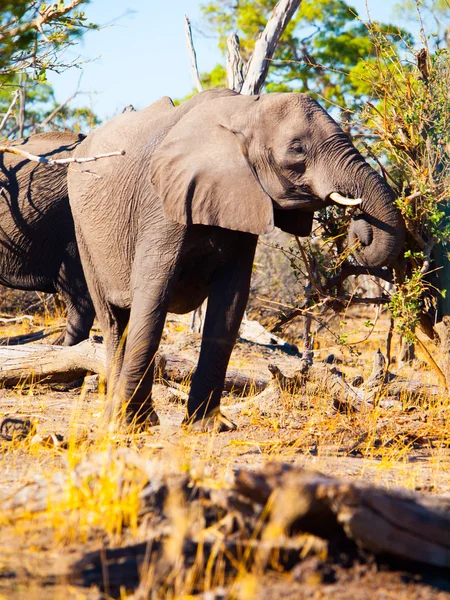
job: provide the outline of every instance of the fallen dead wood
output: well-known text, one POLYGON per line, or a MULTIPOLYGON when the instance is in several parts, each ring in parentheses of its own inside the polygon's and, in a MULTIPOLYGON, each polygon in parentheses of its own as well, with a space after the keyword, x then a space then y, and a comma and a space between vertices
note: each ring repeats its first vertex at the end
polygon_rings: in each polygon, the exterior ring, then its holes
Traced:
MULTIPOLYGON (((164 382, 189 383, 195 370, 196 364, 186 359, 179 358, 172 355, 163 354, 158 356, 155 368, 156 370, 156 380, 164 382)), ((269 383, 269 379, 259 378, 248 376, 234 370, 229 369, 226 375, 224 391, 231 392, 238 394, 247 394, 258 393, 265 389, 269 383)))
MULTIPOLYGON (((97 585, 108 594, 118 598, 121 588, 131 589, 148 584, 151 576, 152 591, 173 590, 175 569, 178 579, 194 575, 193 590, 202 590, 207 572, 220 568, 224 583, 235 577, 237 568, 257 569, 260 574, 267 570, 290 571, 314 553, 331 567, 346 555, 346 560, 371 563, 373 555, 395 569, 398 560, 402 560, 402 569, 422 573, 424 568, 437 568, 441 580, 450 581, 450 509, 448 498, 433 497, 402 490, 388 490, 359 482, 342 480, 282 463, 270 463, 261 471, 238 470, 231 489, 217 489, 202 485, 192 485, 188 477, 156 477, 143 489, 141 519, 150 513, 152 519, 151 538, 146 542, 130 546, 87 553, 70 567, 68 577, 73 584, 86 586, 97 585), (167 544, 177 533, 165 512, 166 498, 176 488, 181 506, 193 506, 188 536, 180 540, 177 554, 167 552, 167 544), (306 541, 298 535, 310 532, 324 541, 306 541)), ((89 473, 89 461, 85 461, 77 477, 86 477, 89 473)), ((139 459, 131 456, 131 465, 139 465, 139 459)), ((89 479, 95 481, 95 471, 89 479)), ((122 459, 132 452, 127 450, 122 459)))
MULTIPOLYGON (((336 410, 353 412, 361 410, 363 404, 392 406, 392 400, 400 401, 404 397, 414 400, 421 401, 426 398, 439 396, 443 391, 439 386, 402 378, 385 371, 385 359, 379 351, 375 356, 373 373, 363 385, 354 386, 346 380, 344 373, 332 365, 299 360, 299 367, 292 376, 285 376, 276 365, 268 365, 273 378, 256 378, 234 370, 227 370, 224 391, 242 395, 260 394, 274 380, 282 389, 294 394, 303 394, 312 395, 326 391, 332 398, 333 405, 336 410)), ((82 377, 89 373, 96 373, 104 378, 106 374, 106 354, 104 346, 92 338, 72 347, 57 346, 46 344, 36 344, 0 347, 0 384, 6 387, 32 383, 69 383, 82 377)), ((195 364, 188 360, 171 355, 159 354, 156 359, 155 372, 155 380, 170 386, 170 382, 185 384, 189 383, 195 370, 195 364)))
MULTIPOLYGON (((0 384, 6 387, 13 387, 20 383, 69 383, 84 376, 89 372, 97 373, 104 378, 106 371, 106 351, 104 346, 92 338, 72 347, 57 346, 46 344, 38 344, 0 347, 0 384)), ((188 360, 169 355, 157 355, 155 368, 157 381, 166 382, 189 383, 195 370, 195 364, 188 360)), ((250 377, 230 369, 227 373, 224 390, 238 394, 260 393, 268 384, 268 379, 250 377)))
POLYGON ((70 347, 56 346, 46 344, 26 345, 0 348, 0 383, 6 387, 11 387, 21 383, 42 382, 49 383, 67 383, 83 377, 88 372, 93 372, 105 376, 106 353, 103 345, 90 340, 86 340, 75 346, 70 347))
POLYGON ((440 386, 400 377, 386 370, 386 361, 379 349, 374 356, 374 363, 372 373, 364 384, 361 377, 355 378, 353 384, 346 380, 345 374, 334 366, 321 363, 310 364, 306 361, 300 361, 300 368, 291 376, 285 376, 276 365, 269 365, 269 370, 282 389, 294 394, 301 392, 311 395, 320 395, 326 390, 327 396, 331 397, 334 408, 342 412, 359 412, 365 406, 377 406, 389 408, 396 404, 400 404, 404 399, 420 402, 426 399, 442 396, 444 389, 440 386))
POLYGON ((445 568, 450 567, 450 516, 447 503, 429 497, 425 507, 422 496, 411 492, 388 490, 360 483, 345 481, 289 466, 272 463, 263 472, 237 471, 235 488, 237 492, 264 506, 269 500, 272 518, 282 522, 285 529, 291 532, 306 531, 327 537, 341 530, 360 547, 377 554, 385 554, 408 560, 445 568))

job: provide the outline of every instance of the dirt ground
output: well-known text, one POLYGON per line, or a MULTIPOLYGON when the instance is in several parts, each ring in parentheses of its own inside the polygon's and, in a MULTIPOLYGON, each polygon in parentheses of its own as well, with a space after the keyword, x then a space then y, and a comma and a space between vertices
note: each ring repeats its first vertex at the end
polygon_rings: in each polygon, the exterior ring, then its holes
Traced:
MULTIPOLYGON (((180 428, 185 409, 179 394, 159 383, 154 389, 154 401, 162 424, 143 434, 105 441, 98 438, 98 423, 104 399, 102 393, 81 388, 37 386, 0 390, 0 421, 7 415, 31 419, 40 437, 19 442, 0 442, 0 501, 10 499, 30 482, 43 481, 68 472, 93 453, 123 446, 133 449, 143 459, 157 462, 161 469, 194 473, 197 478, 222 486, 230 485, 234 470, 239 468, 260 469, 268 460, 279 460, 340 477, 358 478, 391 488, 399 486, 434 494, 450 494, 450 405, 445 395, 421 406, 404 400, 402 407, 394 406, 390 409, 369 408, 357 414, 338 413, 332 409, 326 391, 313 397, 278 393, 261 401, 258 396, 242 397, 224 394, 223 411, 239 426, 236 432, 217 434, 190 432, 180 428), (65 447, 43 442, 50 434, 60 434, 64 440, 83 440, 65 447)), ((124 510, 96 498, 97 506, 90 506, 91 498, 87 497, 74 503, 72 511, 57 497, 38 514, 24 506, 21 513, 0 510, 0 599, 81 598, 96 599, 103 597, 96 588, 88 589, 70 585, 66 579, 67 568, 85 552, 107 545, 112 547, 145 540, 146 530, 142 524, 125 527, 108 526, 109 510, 124 510)), ((409 573, 404 568, 389 569, 381 562, 348 565, 330 562, 326 557, 307 557, 290 573, 273 572, 255 577, 251 573, 235 587, 231 597, 221 587, 197 597, 206 598, 317 599, 450 598, 450 578, 409 573)), ((384 348, 388 320, 385 315, 378 322, 370 339, 353 346, 352 352, 336 343, 336 337, 323 332, 316 343, 315 360, 324 360, 330 353, 348 375, 368 375, 372 367, 372 356, 377 347, 384 348)), ((253 377, 271 378, 267 364, 274 363, 287 375, 298 369, 299 358, 272 347, 240 339, 232 356, 231 367, 253 377)), ((201 336, 189 332, 186 319, 171 318, 167 323, 161 351, 196 361, 201 336)), ((419 356, 412 366, 400 368, 395 360, 391 370, 411 378, 434 382, 435 377, 419 356)), ((347 317, 350 339, 364 339, 364 314, 347 317)), ((37 322, 4 326, 0 336, 10 335, 34 326, 37 322)), ((297 342, 295 326, 288 335, 290 342, 297 342)), ((398 341, 395 337, 393 355, 398 355, 398 341)))

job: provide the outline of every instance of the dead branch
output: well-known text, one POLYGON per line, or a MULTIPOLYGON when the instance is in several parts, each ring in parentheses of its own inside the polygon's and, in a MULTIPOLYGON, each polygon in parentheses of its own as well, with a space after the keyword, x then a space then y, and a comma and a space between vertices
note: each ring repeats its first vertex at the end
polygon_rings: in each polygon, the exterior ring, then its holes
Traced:
MULTIPOLYGON (((375 555, 395 568, 397 559, 403 560, 402 570, 419 573, 427 566, 437 568, 441 581, 448 581, 448 567, 450 563, 450 506, 446 497, 431 497, 404 490, 388 490, 372 485, 327 476, 317 472, 272 461, 257 471, 239 469, 236 473, 233 487, 229 490, 211 488, 198 482, 193 486, 188 477, 152 477, 143 491, 141 499, 141 517, 149 514, 156 517, 149 539, 143 543, 112 549, 104 548, 87 554, 69 566, 68 578, 71 583, 88 587, 96 585, 109 596, 120 597, 121 589, 136 589, 150 572, 152 591, 164 590, 166 594, 175 580, 169 576, 175 571, 180 578, 195 569, 200 590, 204 571, 214 571, 219 563, 223 575, 235 576, 237 568, 259 566, 258 572, 273 569, 288 571, 303 563, 305 556, 327 555, 327 562, 333 564, 344 550, 352 562, 371 563, 375 555), (164 510, 166 500, 173 489, 181 497, 180 505, 195 506, 198 522, 194 521, 175 558, 164 551, 165 543, 173 533, 164 510), (306 540, 298 533, 311 533, 323 540, 306 540)), ((35 506, 37 497, 44 511, 49 490, 47 481, 41 488, 32 483, 18 494, 35 506)), ((94 456, 79 464, 71 475, 75 482, 82 476, 95 480, 98 469, 94 456)), ((118 458, 135 467, 142 464, 128 451, 118 458)), ((8 501, 16 510, 21 505, 13 498, 8 501)), ((55 481, 52 493, 55 498, 59 484, 55 481)))
POLYGON ((19 103, 18 126, 18 130, 19 138, 22 138, 24 133, 25 121, 26 114, 25 110, 26 100, 26 77, 24 73, 21 73, 19 77, 19 103))
POLYGON ((2 318, 4 317, 0 317, 0 323, 5 323, 3 324, 20 322, 24 320, 28 320, 31 324, 35 318, 31 315, 21 315, 17 317, 2 318))
POLYGON ((21 156, 31 161, 47 165, 60 165, 64 166, 73 163, 79 164, 96 161, 97 160, 114 156, 120 156, 125 154, 124 150, 115 151, 94 156, 81 158, 77 158, 73 157, 57 159, 50 159, 43 156, 35 155, 23 150, 21 150, 14 146, 0 146, 0 153, 2 152, 9 153, 21 156))
POLYGON ((184 20, 185 26, 186 41, 190 60, 191 73, 196 87, 199 92, 203 91, 203 87, 200 79, 197 62, 196 54, 194 46, 193 41, 191 26, 189 18, 186 15, 184 20))
POLYGON ((249 95, 258 94, 263 85, 266 78, 270 63, 278 42, 283 32, 301 3, 301 0, 280 0, 274 8, 271 16, 267 23, 265 28, 256 42, 253 54, 248 64, 246 76, 240 92, 245 95, 249 95))
POLYGON ((98 373, 105 377, 106 354, 103 346, 90 340, 86 340, 75 346, 69 347, 46 345, 24 345, 12 347, 0 347, 0 382, 6 387, 12 387, 20 383, 42 382, 49 383, 65 383, 73 381, 84 376, 89 372, 98 373))
MULTIPOLYGON (((75 346, 67 347, 44 344, 22 345, 28 342, 39 340, 63 327, 12 338, 0 338, 0 354, 0 383, 5 387, 13 387, 20 383, 69 383, 84 376, 90 371, 104 377, 106 372, 106 356, 104 346, 93 339, 86 340, 75 346)), ((155 379, 164 383, 171 382, 189 384, 196 367, 193 362, 173 356, 158 354, 155 365, 155 379)), ((261 392, 268 384, 268 379, 251 377, 230 369, 226 376, 224 390, 238 394, 252 394, 261 392)))
POLYGON ((0 133, 4 129, 10 116, 15 105, 19 97, 20 91, 19 89, 16 89, 13 95, 12 101, 11 102, 0 124, 0 133))
POLYGON ((290 532, 305 531, 328 537, 342 532, 360 547, 376 554, 383 554, 435 566, 448 568, 450 561, 450 514, 438 500, 434 504, 428 500, 426 506, 421 495, 400 491, 393 491, 348 481, 344 481, 301 469, 273 463, 267 466, 264 472, 238 471, 236 477, 236 492, 264 506, 271 498, 270 509, 277 522, 281 519, 285 530, 290 532))
POLYGON ((367 267, 359 265, 344 264, 341 269, 337 274, 326 281, 324 285, 325 290, 329 291, 341 284, 350 276, 368 275, 380 278, 387 282, 392 283, 393 279, 392 271, 388 269, 371 267, 367 267))
POLYGON ((32 130, 33 134, 42 129, 46 126, 55 118, 57 114, 67 106, 79 93, 78 91, 75 92, 63 102, 56 107, 42 122, 35 125, 32 130))
POLYGON ((226 68, 227 80, 226 84, 228 88, 240 93, 244 80, 244 62, 241 55, 239 38, 236 33, 232 33, 227 39, 227 47, 228 47, 226 68))

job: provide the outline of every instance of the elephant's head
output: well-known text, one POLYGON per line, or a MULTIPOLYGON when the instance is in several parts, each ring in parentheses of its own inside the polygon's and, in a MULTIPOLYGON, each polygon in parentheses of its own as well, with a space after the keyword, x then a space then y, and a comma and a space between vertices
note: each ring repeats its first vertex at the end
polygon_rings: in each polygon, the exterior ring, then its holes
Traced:
POLYGON ((273 94, 250 97, 228 93, 211 95, 210 101, 201 101, 185 114, 166 136, 154 154, 151 167, 153 184, 162 200, 166 217, 179 223, 212 225, 259 234, 269 232, 275 225, 292 234, 303 236, 310 234, 314 211, 335 202, 359 206, 361 212, 352 222, 350 228, 350 243, 359 242, 356 254, 359 261, 369 266, 384 266, 395 260, 403 244, 405 228, 401 216, 393 203, 393 193, 389 186, 364 160, 338 125, 319 104, 306 95, 297 93, 273 94))

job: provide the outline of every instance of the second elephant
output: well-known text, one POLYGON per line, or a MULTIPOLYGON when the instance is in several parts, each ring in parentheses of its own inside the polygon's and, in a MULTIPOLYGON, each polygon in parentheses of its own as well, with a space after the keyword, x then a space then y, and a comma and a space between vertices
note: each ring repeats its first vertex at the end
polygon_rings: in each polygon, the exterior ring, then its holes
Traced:
MULTIPOLYGON (((82 269, 75 237, 74 226, 68 198, 67 185, 67 167, 43 165, 29 160, 25 157, 8 153, 0 153, 0 284, 13 288, 60 294, 67 308, 68 318, 64 340, 64 345, 73 345, 87 338, 93 322, 95 314, 82 269)), ((84 137, 76 134, 55 132, 34 135, 26 139, 11 142, 11 147, 48 158, 62 158, 71 156, 84 137)))

